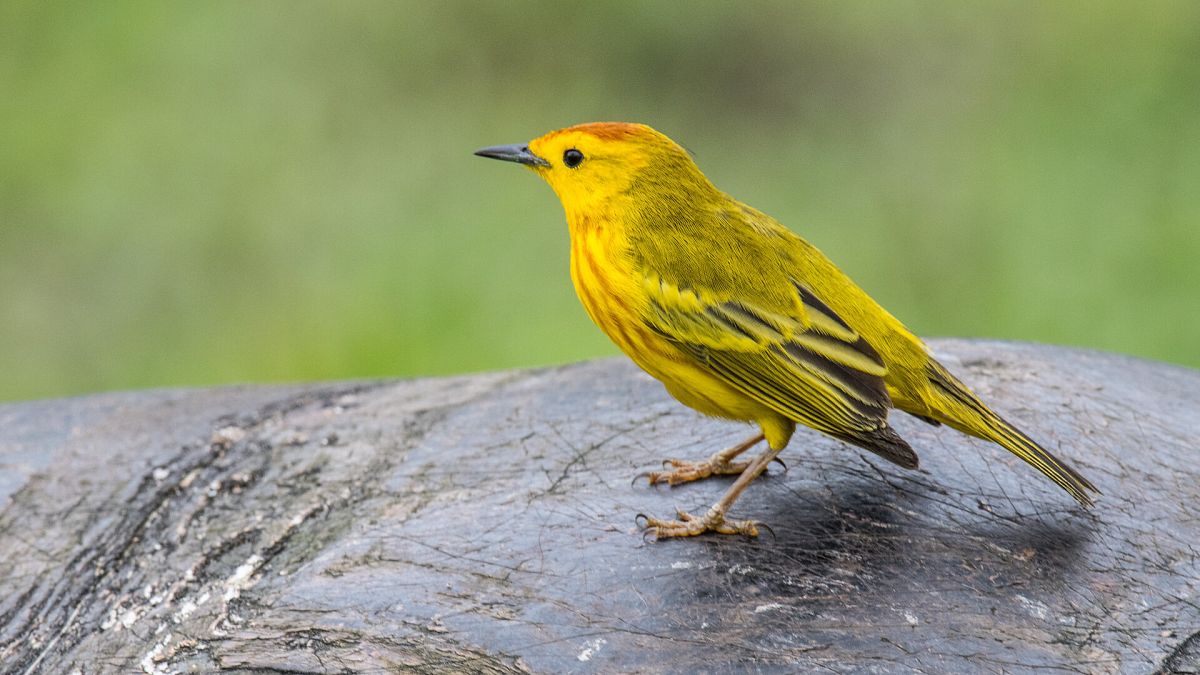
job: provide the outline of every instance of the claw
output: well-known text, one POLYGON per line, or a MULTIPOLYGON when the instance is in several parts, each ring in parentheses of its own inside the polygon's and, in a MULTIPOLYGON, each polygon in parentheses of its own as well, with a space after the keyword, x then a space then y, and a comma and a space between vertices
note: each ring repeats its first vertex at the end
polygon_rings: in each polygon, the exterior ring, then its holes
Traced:
POLYGON ((785 462, 777 457, 772 459, 771 463, 778 463, 782 468, 784 474, 788 473, 788 467, 785 462))
POLYGON ((640 528, 648 528, 650 519, 646 514, 638 512, 635 517, 635 525, 640 528), (644 520, 646 524, 643 524, 638 520, 644 520))
POLYGON ((763 529, 770 533, 773 539, 773 541, 777 541, 777 536, 774 530, 768 525, 764 523, 759 522, 755 523, 756 527, 763 529))
POLYGON ((652 471, 647 471, 636 474, 630 484, 631 486, 636 485, 639 479, 646 478, 650 486, 654 486, 663 483, 670 483, 669 479, 664 479, 663 476, 669 475, 664 472, 652 471))

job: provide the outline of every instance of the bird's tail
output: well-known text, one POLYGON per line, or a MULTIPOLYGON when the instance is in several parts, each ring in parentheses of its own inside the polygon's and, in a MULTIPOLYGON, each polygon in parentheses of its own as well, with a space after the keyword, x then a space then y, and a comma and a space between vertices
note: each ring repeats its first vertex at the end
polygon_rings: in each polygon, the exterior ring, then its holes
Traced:
POLYGON ((928 368, 928 376, 935 392, 943 398, 944 404, 934 418, 964 433, 997 443, 1037 469, 1069 493, 1084 506, 1090 506, 1094 501, 1091 493, 1100 493, 1094 485, 1066 463, 1056 457, 1031 439, 1024 433, 991 410, 962 383, 934 360, 928 368))

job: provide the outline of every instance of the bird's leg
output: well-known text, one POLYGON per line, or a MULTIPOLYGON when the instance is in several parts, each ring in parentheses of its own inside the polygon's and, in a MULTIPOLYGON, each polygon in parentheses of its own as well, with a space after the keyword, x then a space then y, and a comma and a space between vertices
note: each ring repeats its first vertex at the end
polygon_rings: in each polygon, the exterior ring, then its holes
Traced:
POLYGON ((715 475, 731 475, 742 474, 750 465, 751 461, 731 462, 736 457, 764 439, 764 434, 760 432, 738 444, 714 454, 706 460, 692 461, 669 459, 664 462, 664 466, 672 466, 671 470, 641 474, 637 478, 644 476, 648 478, 650 484, 666 483, 672 486, 706 478, 715 475))
POLYGON ((783 447, 779 449, 770 448, 751 461, 727 492, 701 517, 697 517, 681 510, 677 510, 677 520, 663 520, 642 516, 645 520, 644 526, 647 533, 652 533, 658 539, 672 537, 693 536, 708 532, 714 532, 722 534, 741 534, 752 537, 758 535, 758 523, 750 520, 726 520, 725 515, 749 484, 762 473, 783 447))

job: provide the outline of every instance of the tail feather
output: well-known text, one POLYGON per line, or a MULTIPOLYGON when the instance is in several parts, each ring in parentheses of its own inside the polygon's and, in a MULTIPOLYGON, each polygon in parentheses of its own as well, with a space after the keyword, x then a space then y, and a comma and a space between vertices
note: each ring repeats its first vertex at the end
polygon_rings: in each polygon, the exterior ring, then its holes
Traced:
POLYGON ((937 417, 942 422, 962 432, 997 443, 1037 469, 1070 494, 1084 506, 1091 506, 1094 501, 1091 493, 1099 494, 1099 490, 1073 468, 1031 439, 1023 432, 991 410, 962 383, 939 364, 933 362, 929 369, 929 379, 937 391, 945 396, 951 405, 937 417))
POLYGON ((996 435, 988 438, 998 443, 1032 465, 1069 493, 1084 506, 1092 506, 1094 499, 1090 493, 1099 493, 1098 489, 1072 467, 1043 448, 1020 430, 992 412, 988 420, 990 428, 995 431, 996 435))

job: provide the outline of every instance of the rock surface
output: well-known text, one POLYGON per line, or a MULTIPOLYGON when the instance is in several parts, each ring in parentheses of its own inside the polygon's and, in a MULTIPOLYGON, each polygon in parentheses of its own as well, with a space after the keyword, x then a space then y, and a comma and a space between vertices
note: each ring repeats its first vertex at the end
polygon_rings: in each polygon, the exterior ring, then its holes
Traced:
POLYGON ((921 454, 922 469, 908 472, 813 432, 799 430, 778 467, 748 490, 733 513, 769 523, 776 537, 643 541, 633 516, 705 508, 730 484, 724 477, 669 489, 629 482, 667 457, 699 458, 742 438, 746 427, 700 417, 671 400, 659 385, 621 359, 547 369, 428 380, 136 392, 0 406, 0 671, 5 673, 198 672, 539 672, 856 671, 1020 672, 1047 669, 1094 672, 1200 671, 1200 372, 1113 355, 1033 345, 942 340, 931 343, 945 362, 999 410, 1087 475, 1105 493, 1089 512, 1002 449, 897 413, 893 423, 921 454))

